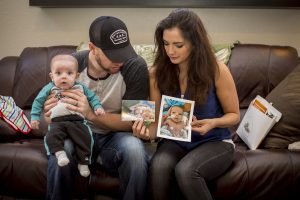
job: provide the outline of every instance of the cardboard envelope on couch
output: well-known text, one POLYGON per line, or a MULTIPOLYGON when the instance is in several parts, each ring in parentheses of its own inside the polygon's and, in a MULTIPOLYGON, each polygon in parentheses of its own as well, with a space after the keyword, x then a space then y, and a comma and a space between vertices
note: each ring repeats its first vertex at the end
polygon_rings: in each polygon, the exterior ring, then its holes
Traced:
POLYGON ((251 102, 246 113, 241 122, 236 132, 239 136, 247 145, 252 150, 256 149, 267 134, 274 125, 275 123, 279 121, 282 115, 277 109, 273 107, 271 103, 267 102, 265 99, 258 95, 257 95, 255 99, 251 102))

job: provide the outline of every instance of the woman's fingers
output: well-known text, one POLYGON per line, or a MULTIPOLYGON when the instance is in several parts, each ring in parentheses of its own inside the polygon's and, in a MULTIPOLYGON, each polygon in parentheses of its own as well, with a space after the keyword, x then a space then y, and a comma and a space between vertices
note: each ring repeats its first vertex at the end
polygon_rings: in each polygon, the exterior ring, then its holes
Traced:
POLYGON ((197 119, 195 115, 192 116, 192 121, 196 121, 197 119))

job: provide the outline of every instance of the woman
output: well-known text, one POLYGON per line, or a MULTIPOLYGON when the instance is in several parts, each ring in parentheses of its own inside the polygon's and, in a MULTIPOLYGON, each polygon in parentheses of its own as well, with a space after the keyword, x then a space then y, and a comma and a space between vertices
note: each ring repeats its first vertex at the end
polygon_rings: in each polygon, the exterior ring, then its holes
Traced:
MULTIPOLYGON (((182 199, 175 193, 179 190, 185 199, 195 199, 200 200, 213 199, 206 182, 222 174, 231 165, 234 155, 234 147, 229 130, 226 128, 239 123, 239 109, 237 93, 233 79, 226 65, 217 61, 214 55, 205 29, 199 17, 193 12, 187 9, 176 9, 171 13, 157 25, 155 33, 155 42, 157 50, 154 66, 150 71, 150 99, 155 101, 156 105, 160 105, 161 97, 162 94, 196 101, 195 106, 193 120, 191 124, 192 130, 192 142, 186 142, 164 139, 159 142, 157 150, 152 159, 150 167, 149 176, 150 191, 153 199, 182 199)), ((151 124, 149 128, 144 127, 141 122, 135 122, 133 126, 135 135, 141 132, 149 133, 153 139, 155 137, 157 124, 151 124)), ((158 107, 156 113, 160 112, 158 107)))

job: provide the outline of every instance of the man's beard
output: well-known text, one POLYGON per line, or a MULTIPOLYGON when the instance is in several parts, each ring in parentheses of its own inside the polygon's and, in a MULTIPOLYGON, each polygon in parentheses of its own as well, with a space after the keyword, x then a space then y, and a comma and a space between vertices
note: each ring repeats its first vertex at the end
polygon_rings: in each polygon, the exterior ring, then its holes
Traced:
POLYGON ((96 60, 100 68, 106 72, 110 74, 111 74, 111 72, 110 68, 103 67, 105 66, 103 65, 100 58, 96 59, 96 60))

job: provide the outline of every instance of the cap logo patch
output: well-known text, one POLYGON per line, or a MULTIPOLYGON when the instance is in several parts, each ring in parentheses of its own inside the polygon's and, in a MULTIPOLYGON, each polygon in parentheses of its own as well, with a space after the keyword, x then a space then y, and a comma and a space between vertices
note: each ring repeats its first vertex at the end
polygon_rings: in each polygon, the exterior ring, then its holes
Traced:
POLYGON ((110 38, 114 45, 115 43, 115 45, 127 42, 128 38, 127 36, 127 32, 121 29, 120 29, 118 30, 117 30, 111 34, 110 38))

